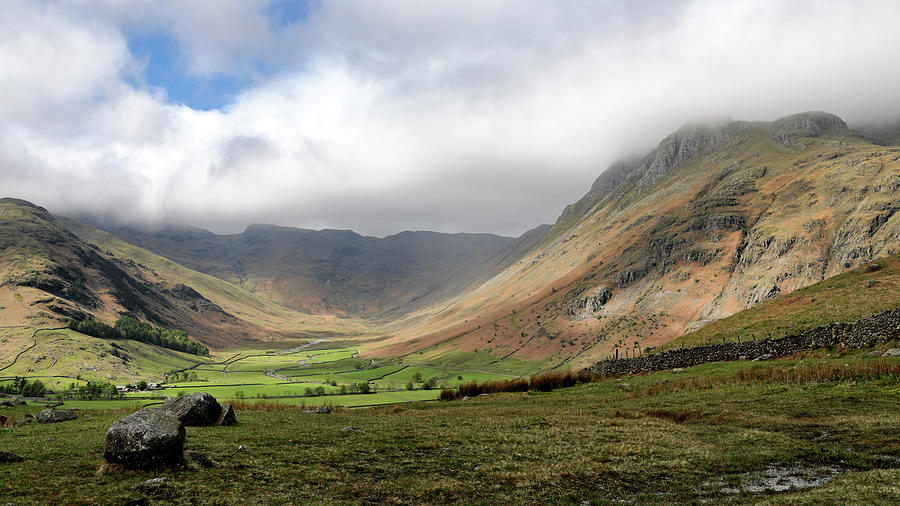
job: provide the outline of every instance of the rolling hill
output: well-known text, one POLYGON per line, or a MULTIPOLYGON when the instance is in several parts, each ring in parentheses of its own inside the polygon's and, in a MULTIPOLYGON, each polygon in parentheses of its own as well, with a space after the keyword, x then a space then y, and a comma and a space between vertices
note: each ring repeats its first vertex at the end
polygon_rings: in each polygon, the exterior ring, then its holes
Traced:
MULTIPOLYGON (((123 314, 128 314, 161 326, 185 330, 192 336, 214 347, 231 346, 279 336, 286 337, 300 334, 307 328, 300 324, 304 315, 261 300, 237 287, 176 265, 163 262, 155 256, 132 247, 127 249, 127 256, 98 248, 68 231, 63 224, 44 209, 28 202, 7 198, 0 200, 0 320, 3 326, 37 328, 61 327, 70 318, 82 319, 90 317, 110 323, 123 314), (191 285, 196 286, 215 300, 207 298, 191 285), (140 261, 157 266, 159 272, 140 261)), ((329 332, 342 325, 329 325, 329 332)), ((359 328, 345 323, 344 329, 359 328)))

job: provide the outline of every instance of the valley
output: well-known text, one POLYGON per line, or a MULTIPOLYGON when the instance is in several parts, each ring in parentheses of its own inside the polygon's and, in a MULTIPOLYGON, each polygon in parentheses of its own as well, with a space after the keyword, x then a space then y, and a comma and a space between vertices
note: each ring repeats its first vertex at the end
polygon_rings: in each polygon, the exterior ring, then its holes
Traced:
POLYGON ((114 497, 118 500, 182 501, 199 489, 215 502, 243 502, 222 488, 248 472, 254 497, 300 497, 339 502, 362 497, 378 502, 592 502, 840 502, 847 499, 895 497, 899 449, 896 445, 900 335, 889 325, 853 345, 840 341, 794 348, 777 356, 763 351, 775 339, 806 339, 804 332, 836 332, 835 324, 861 325, 900 306, 900 148, 873 144, 831 114, 806 113, 767 123, 732 122, 684 126, 642 159, 610 166, 582 199, 566 208, 555 224, 535 228, 515 239, 491 235, 406 232, 379 239, 334 229, 319 231, 257 225, 230 236, 180 226, 144 230, 55 215, 31 202, 0 198, 0 388, 9 392, 0 442, 29 455, 0 493, 32 503, 47 495, 46 484, 27 478, 39 466, 67 459, 56 485, 65 486, 64 502, 114 497), (166 472, 176 482, 159 495, 139 491, 150 472, 95 465, 101 431, 116 417, 201 393, 209 394, 237 410, 237 427, 190 427, 186 464, 166 472), (125 316, 203 343, 188 353, 126 338, 124 333, 95 338, 72 329, 105 328, 125 316), (687 360, 695 351, 751 343, 761 343, 752 356, 687 360), (56 429, 32 422, 45 405, 78 413, 56 429), (63 448, 56 440, 79 441, 63 448))

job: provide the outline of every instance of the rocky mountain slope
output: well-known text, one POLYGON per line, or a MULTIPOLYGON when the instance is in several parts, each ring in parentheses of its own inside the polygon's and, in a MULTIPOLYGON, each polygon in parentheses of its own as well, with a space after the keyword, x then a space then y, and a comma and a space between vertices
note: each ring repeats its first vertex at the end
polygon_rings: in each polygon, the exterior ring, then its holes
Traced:
POLYGON ((729 121, 688 125, 665 139, 644 158, 618 163, 602 173, 587 194, 564 211, 542 243, 490 280, 446 302, 407 316, 389 328, 392 338, 372 343, 371 352, 384 357, 414 353, 422 360, 443 360, 467 351, 493 354, 497 365, 517 360, 540 360, 544 366, 584 365, 609 354, 615 349, 658 345, 743 309, 900 250, 900 147, 875 145, 851 129, 837 116, 813 111, 770 122, 729 121))
POLYGON ((431 232, 404 232, 383 238, 367 237, 351 231, 331 230, 316 231, 269 225, 252 225, 241 234, 219 235, 198 228, 168 228, 150 232, 129 228, 106 226, 115 236, 193 269, 239 285, 262 297, 312 314, 335 314, 365 317, 391 318, 457 294, 477 281, 482 281, 497 273, 543 238, 549 227, 539 227, 517 239, 487 234, 446 234, 431 232))
MULTIPOLYGON (((82 319, 92 317, 110 323, 123 314, 128 314, 163 326, 185 330, 193 337, 214 346, 221 346, 255 340, 279 331, 263 321, 251 322, 235 316, 184 282, 192 277, 187 274, 166 280, 151 269, 129 258, 123 259, 108 251, 104 252, 71 233, 45 209, 21 200, 5 198, 0 200, 0 320, 3 326, 56 327, 63 325, 69 318, 82 319)), ((241 307, 235 303, 230 303, 231 308, 241 307)))

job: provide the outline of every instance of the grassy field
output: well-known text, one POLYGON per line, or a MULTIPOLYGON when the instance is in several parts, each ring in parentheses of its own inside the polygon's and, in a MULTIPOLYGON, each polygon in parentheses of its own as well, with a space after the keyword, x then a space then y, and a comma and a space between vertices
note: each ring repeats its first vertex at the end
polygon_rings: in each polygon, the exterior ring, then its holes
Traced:
MULTIPOLYGON (((548 393, 497 394, 467 401, 422 403, 313 415, 296 408, 266 404, 262 410, 239 405, 237 427, 188 427, 186 449, 200 451, 219 464, 208 469, 192 464, 176 469, 147 472, 126 471, 102 464, 101 447, 106 426, 127 412, 90 411, 91 417, 53 425, 31 424, 0 431, 0 448, 26 456, 23 463, 4 464, 4 480, 0 480, 0 499, 20 504, 63 503, 120 503, 144 498, 135 485, 155 476, 172 478, 167 495, 148 498, 155 505, 175 502, 260 504, 302 502, 337 503, 576 503, 580 504, 729 502, 779 504, 896 504, 900 499, 900 409, 900 360, 869 357, 862 352, 842 355, 824 350, 786 360, 708 364, 678 374, 669 372, 587 384, 548 393), (822 479, 820 486, 781 493, 754 490, 766 473, 822 479)), ((36 407, 5 411, 19 418, 36 407)))

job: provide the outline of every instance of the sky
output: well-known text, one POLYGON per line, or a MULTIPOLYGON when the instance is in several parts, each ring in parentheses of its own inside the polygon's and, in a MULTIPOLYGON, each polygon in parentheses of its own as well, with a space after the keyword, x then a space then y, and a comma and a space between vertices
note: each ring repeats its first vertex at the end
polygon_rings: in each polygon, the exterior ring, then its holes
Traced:
POLYGON ((22 197, 62 215, 89 215, 130 225, 193 225, 224 233, 239 232, 252 223, 353 230, 378 237, 406 230, 495 233, 514 237, 541 223, 553 223, 565 206, 581 197, 600 173, 617 159, 646 152, 682 124, 709 116, 764 121, 807 110, 827 110, 852 123, 900 116, 900 29, 900 1, 731 0, 492 0, 308 0, 4 0, 0 28, 0 196, 22 197))

